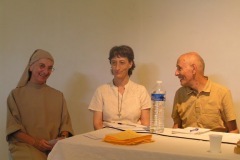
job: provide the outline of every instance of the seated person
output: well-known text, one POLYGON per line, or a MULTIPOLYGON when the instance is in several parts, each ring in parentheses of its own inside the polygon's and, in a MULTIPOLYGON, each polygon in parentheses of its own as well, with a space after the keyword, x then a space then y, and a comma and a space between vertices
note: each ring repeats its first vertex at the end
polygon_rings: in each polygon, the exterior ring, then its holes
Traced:
POLYGON ((230 91, 226 88, 209 80, 208 77, 204 76, 204 71, 205 65, 203 60, 198 54, 194 52, 190 52, 180 56, 177 61, 175 74, 180 80, 182 87, 177 90, 175 95, 172 113, 172 117, 174 122, 173 128, 197 127, 210 129, 214 131, 219 131, 235 133, 239 133, 237 126, 236 120, 236 116, 234 110, 232 99, 230 91))
POLYGON ((7 113, 6 138, 9 144, 9 150, 11 155, 11 159, 16 160, 22 159, 23 160, 47 160, 47 155, 51 150, 55 144, 49 142, 50 140, 66 138, 73 135, 73 132, 70 117, 67 108, 63 93, 47 85, 46 82, 53 70, 54 61, 52 56, 44 50, 38 49, 33 53, 25 70, 16 88, 12 90, 7 100, 7 113))
POLYGON ((89 107, 90 110, 93 111, 93 124, 95 130, 103 128, 103 121, 110 122, 138 123, 143 125, 148 126, 150 122, 150 114, 151 100, 149 95, 145 87, 141 85, 137 84, 130 80, 130 76, 132 75, 132 72, 135 67, 133 50, 128 46, 123 45, 121 46, 116 46, 111 49, 109 55, 109 60, 111 67, 111 72, 114 76, 112 81, 97 88, 91 101, 89 107))

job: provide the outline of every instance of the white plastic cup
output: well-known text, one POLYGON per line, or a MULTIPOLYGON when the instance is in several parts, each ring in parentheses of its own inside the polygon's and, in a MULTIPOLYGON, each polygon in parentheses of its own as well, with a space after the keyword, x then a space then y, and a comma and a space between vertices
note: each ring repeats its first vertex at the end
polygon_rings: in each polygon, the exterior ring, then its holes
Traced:
POLYGON ((210 152, 215 153, 220 153, 221 151, 221 145, 222 139, 222 135, 218 134, 211 134, 209 135, 210 147, 210 152))

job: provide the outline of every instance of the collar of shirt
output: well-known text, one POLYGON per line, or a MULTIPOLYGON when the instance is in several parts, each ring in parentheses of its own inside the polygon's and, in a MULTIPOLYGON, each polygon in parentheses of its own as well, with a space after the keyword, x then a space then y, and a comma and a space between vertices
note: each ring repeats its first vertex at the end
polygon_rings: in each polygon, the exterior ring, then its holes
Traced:
MULTIPOLYGON (((212 84, 211 80, 208 79, 208 80, 205 86, 201 92, 202 93, 210 93, 212 84)), ((191 94, 198 95, 197 91, 192 89, 193 88, 187 87, 186 86, 186 91, 188 95, 191 94)))
MULTIPOLYGON (((130 83, 131 83, 133 82, 129 79, 128 83, 124 86, 126 91, 126 89, 127 89, 130 83)), ((110 85, 112 88, 116 88, 118 87, 114 85, 113 80, 112 82, 111 80, 110 85)))

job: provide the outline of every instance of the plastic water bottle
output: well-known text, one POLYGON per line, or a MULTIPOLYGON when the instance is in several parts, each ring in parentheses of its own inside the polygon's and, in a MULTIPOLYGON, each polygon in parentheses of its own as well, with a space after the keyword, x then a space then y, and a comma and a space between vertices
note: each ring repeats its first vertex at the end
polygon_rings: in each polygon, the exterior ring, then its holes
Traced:
POLYGON ((157 81, 152 93, 151 94, 151 98, 152 104, 150 114, 150 132, 153 133, 160 133, 164 131, 164 108, 166 96, 166 92, 162 87, 162 81, 157 81))

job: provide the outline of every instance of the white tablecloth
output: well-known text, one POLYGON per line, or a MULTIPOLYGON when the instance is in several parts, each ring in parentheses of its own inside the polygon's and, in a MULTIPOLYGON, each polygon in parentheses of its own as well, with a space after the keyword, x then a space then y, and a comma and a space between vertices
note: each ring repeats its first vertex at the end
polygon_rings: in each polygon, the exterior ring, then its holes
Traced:
MULTIPOLYGON (((52 150, 48 156, 48 160, 113 160, 176 160, 214 160, 212 159, 220 160, 240 160, 240 155, 234 153, 235 144, 222 143, 221 147, 222 153, 209 153, 209 147, 208 134, 213 133, 210 132, 199 135, 173 134, 171 134, 172 129, 166 129, 162 135, 153 135, 154 143, 149 143, 130 146, 117 145, 104 142, 102 140, 105 135, 111 133, 122 132, 115 129, 108 128, 99 130, 79 135, 59 141, 57 143, 52 150), (192 138, 190 139, 184 139, 186 138, 192 138), (178 137, 171 137, 176 136, 178 137)), ((240 134, 235 134, 223 133, 223 141, 233 143, 239 139, 240 139, 240 134)))

